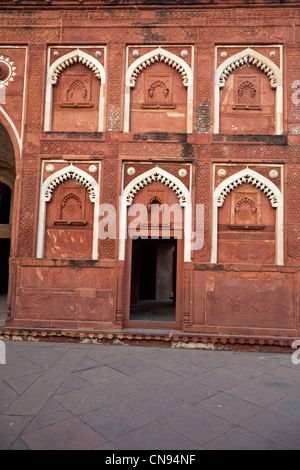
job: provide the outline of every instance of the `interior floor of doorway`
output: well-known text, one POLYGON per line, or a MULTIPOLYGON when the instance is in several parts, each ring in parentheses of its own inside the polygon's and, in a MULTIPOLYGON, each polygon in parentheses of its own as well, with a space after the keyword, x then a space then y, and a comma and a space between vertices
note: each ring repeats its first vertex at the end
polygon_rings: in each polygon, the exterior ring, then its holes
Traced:
POLYGON ((139 300, 137 304, 131 306, 130 319, 138 321, 149 321, 158 322, 156 321, 165 322, 174 322, 175 316, 175 306, 173 300, 164 299, 162 300, 139 300))

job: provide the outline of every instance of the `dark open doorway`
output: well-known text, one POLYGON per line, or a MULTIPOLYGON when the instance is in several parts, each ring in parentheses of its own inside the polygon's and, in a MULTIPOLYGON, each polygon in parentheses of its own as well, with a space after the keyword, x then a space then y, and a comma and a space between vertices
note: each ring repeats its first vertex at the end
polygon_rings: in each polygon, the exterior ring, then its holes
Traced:
POLYGON ((12 205, 14 189, 15 175, 15 156, 12 141, 7 131, 2 123, 0 123, 0 324, 4 320, 7 310, 7 296, 9 273, 9 260, 11 252, 11 238, 12 216, 12 205))
POLYGON ((130 308, 130 320, 164 322, 175 322, 176 306, 176 276, 177 254, 177 240, 173 238, 169 239, 139 239, 133 240, 132 251, 131 297, 130 308))
POLYGON ((0 182, 0 295, 7 294, 8 284, 9 263, 10 251, 10 219, 11 197, 11 189, 5 184, 0 182))

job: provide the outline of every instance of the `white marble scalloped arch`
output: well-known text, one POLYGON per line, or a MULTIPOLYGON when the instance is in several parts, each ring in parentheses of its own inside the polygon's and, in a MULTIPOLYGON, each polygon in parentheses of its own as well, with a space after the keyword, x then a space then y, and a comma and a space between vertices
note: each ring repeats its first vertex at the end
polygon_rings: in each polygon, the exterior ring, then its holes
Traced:
POLYGON ((73 179, 86 187, 89 192, 89 196, 92 203, 94 203, 94 213, 93 236, 92 259, 98 259, 98 240, 99 226, 98 222, 99 216, 100 187, 96 180, 90 175, 84 171, 72 164, 71 164, 52 174, 42 183, 40 193, 38 226, 37 239, 36 258, 40 259, 44 257, 45 232, 46 224, 46 212, 47 202, 51 201, 52 194, 56 187, 60 184, 69 179, 73 179))
POLYGON ((182 76, 184 86, 187 88, 187 125, 186 123, 187 133, 193 133, 193 72, 191 68, 183 59, 172 53, 160 47, 159 47, 138 58, 128 67, 125 77, 125 88, 124 111, 124 132, 130 132, 130 89, 135 86, 136 79, 140 72, 149 67, 154 63, 160 61, 164 62, 179 72, 182 76))
POLYGON ((98 116, 98 132, 103 132, 104 128, 104 103, 106 80, 106 73, 102 64, 94 57, 78 48, 70 52, 57 59, 48 69, 47 74, 45 98, 44 123, 44 131, 51 131, 52 119, 53 86, 55 86, 62 71, 74 63, 81 63, 92 70, 96 76, 101 81, 100 86, 99 118, 98 116))
POLYGON ((282 72, 278 66, 274 62, 258 52, 249 47, 230 57, 221 64, 215 72, 214 93, 214 133, 218 134, 220 130, 220 88, 224 87, 229 74, 248 64, 258 68, 264 72, 269 77, 271 89, 272 88, 276 90, 275 107, 275 134, 280 136, 283 132, 283 83, 282 72))
POLYGON ((125 244, 127 236, 127 207, 131 205, 135 196, 139 190, 143 189, 143 187, 155 181, 161 182, 167 186, 176 193, 179 201, 179 203, 184 210, 184 262, 191 262, 191 247, 192 225, 192 210, 191 195, 188 189, 178 178, 159 167, 154 167, 135 178, 124 188, 120 197, 119 235, 119 260, 125 260, 125 244), (161 178, 157 178, 158 174, 161 178))
POLYGON ((231 191, 245 183, 249 183, 261 190, 269 199, 271 205, 276 211, 276 264, 280 265, 284 265, 284 235, 283 198, 283 194, 274 183, 267 178, 252 169, 246 168, 232 175, 224 180, 215 190, 213 196, 213 209, 212 232, 212 242, 211 263, 218 263, 218 257, 217 249, 218 239, 218 208, 222 206, 226 197, 230 194, 231 191))

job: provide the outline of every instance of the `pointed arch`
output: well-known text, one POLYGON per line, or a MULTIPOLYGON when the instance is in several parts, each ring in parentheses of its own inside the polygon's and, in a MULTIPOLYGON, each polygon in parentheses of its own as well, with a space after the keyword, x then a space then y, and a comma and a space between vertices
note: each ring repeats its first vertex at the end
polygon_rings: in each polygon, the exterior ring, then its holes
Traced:
POLYGON ((156 62, 163 62, 178 71, 181 75, 183 80, 183 84, 187 89, 187 132, 192 134, 192 127, 193 123, 192 119, 193 115, 193 72, 189 65, 182 59, 176 55, 160 47, 159 47, 136 59, 127 69, 125 79, 125 90, 124 113, 124 132, 129 132, 130 120, 130 89, 135 86, 139 74, 144 70, 156 62))
POLYGON ((125 260, 125 241, 127 237, 127 207, 132 205, 134 199, 137 193, 146 186, 156 181, 166 185, 176 193, 179 200, 179 204, 184 208, 184 260, 187 262, 191 261, 191 243, 192 223, 191 196, 190 192, 187 188, 178 178, 159 167, 154 167, 135 178, 124 188, 120 197, 120 209, 119 232, 119 260, 125 260))
POLYGON ((18 161, 21 157, 22 147, 22 137, 20 136, 18 131, 13 121, 8 114, 3 108, 4 107, 0 106, 0 114, 1 112, 0 120, 0 124, 2 123, 9 135, 11 139, 14 148, 16 163, 16 167, 18 163, 18 161))
POLYGON ((102 84, 106 83, 105 82, 105 71, 101 63, 95 58, 89 54, 79 49, 77 49, 70 52, 59 58, 51 65, 49 69, 49 73, 51 80, 52 85, 55 85, 57 83, 60 73, 66 68, 71 65, 75 63, 81 63, 92 70, 96 76, 96 77, 100 79, 102 84))
POLYGON ((86 187, 89 192, 89 197, 91 202, 94 203, 94 214, 93 237, 92 259, 98 259, 98 228, 99 208, 100 190, 99 185, 93 177, 84 171, 72 164, 59 170, 47 178, 41 186, 40 197, 38 227, 36 257, 43 258, 44 256, 45 232, 46 222, 46 203, 51 200, 53 192, 58 185, 69 179, 73 179, 86 187))
POLYGON ((76 49, 57 59, 49 68, 47 73, 45 102, 44 121, 44 131, 51 131, 52 115, 53 85, 55 86, 62 71, 73 64, 80 63, 92 70, 96 76, 101 81, 100 88, 100 100, 99 107, 98 130, 101 133, 104 129, 104 102, 106 79, 106 74, 103 65, 95 58, 80 49, 76 49))
POLYGON ((214 133, 219 134, 219 127, 220 89, 225 87, 228 76, 241 68, 248 66, 256 67, 264 72, 269 78, 271 88, 275 89, 276 93, 275 114, 275 134, 283 134, 283 81, 282 72, 278 66, 274 62, 258 52, 248 47, 242 51, 230 57, 219 66, 215 73, 214 113, 214 133))
POLYGON ((227 178, 215 189, 213 197, 213 212, 212 235, 212 246, 211 263, 217 263, 218 224, 218 208, 223 206, 225 199, 230 193, 232 191, 243 184, 247 183, 251 184, 261 190, 268 198, 272 207, 276 209, 276 262, 279 266, 284 264, 283 235, 283 228, 284 224, 283 213, 283 196, 281 192, 275 184, 267 178, 252 169, 246 168, 227 178))

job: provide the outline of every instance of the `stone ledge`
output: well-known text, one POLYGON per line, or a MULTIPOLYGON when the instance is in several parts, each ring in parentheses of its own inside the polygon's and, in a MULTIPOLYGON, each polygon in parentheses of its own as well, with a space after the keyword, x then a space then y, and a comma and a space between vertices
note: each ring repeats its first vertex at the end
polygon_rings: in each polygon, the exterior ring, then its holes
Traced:
POLYGON ((283 337, 235 335, 214 335, 194 333, 186 333, 181 331, 171 332, 157 330, 157 332, 152 330, 133 330, 108 332, 106 331, 97 331, 69 330, 34 328, 29 329, 2 327, 0 330, 0 339, 4 339, 24 341, 56 341, 82 343, 107 344, 160 347, 190 349, 246 351, 261 352, 276 352, 293 353, 292 343, 299 338, 282 336, 283 337))
POLYGON ((213 134, 212 139, 212 143, 239 143, 237 144, 244 143, 253 143, 278 146, 286 146, 288 143, 288 139, 287 135, 266 135, 248 134, 244 135, 236 134, 213 134))

